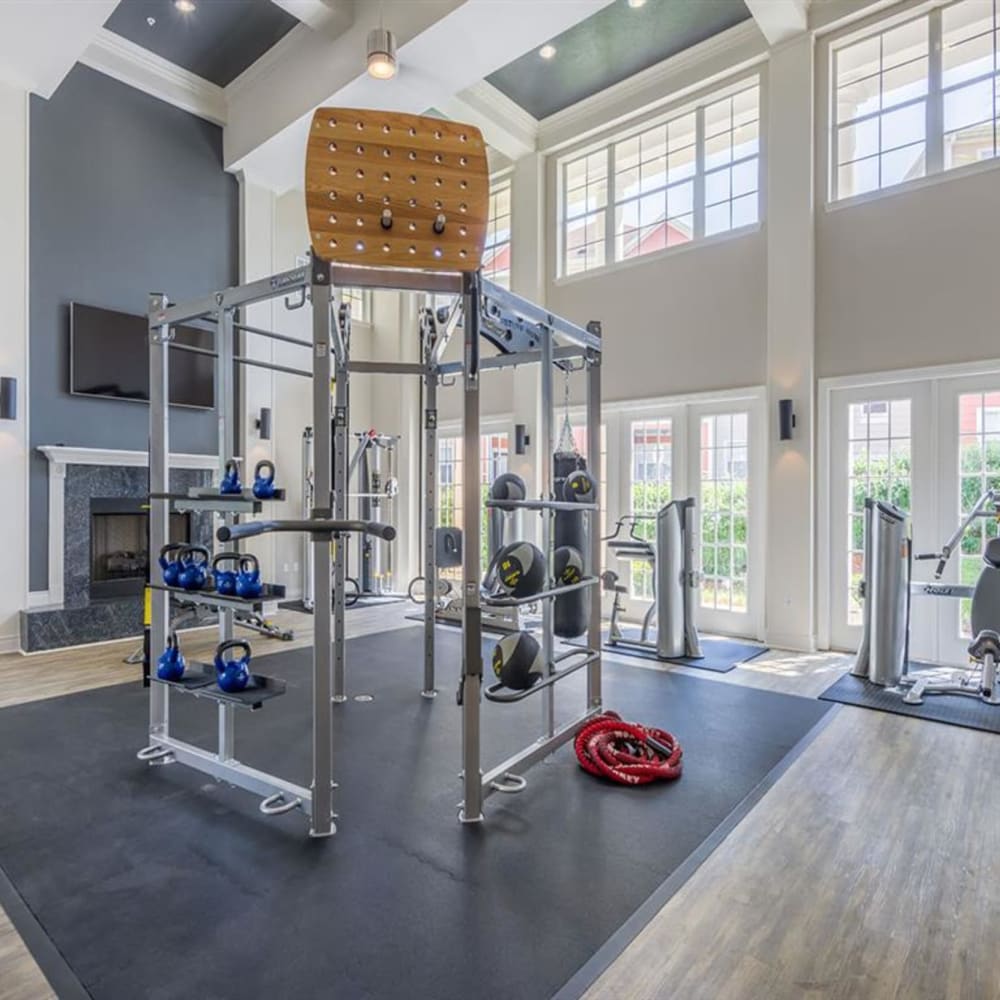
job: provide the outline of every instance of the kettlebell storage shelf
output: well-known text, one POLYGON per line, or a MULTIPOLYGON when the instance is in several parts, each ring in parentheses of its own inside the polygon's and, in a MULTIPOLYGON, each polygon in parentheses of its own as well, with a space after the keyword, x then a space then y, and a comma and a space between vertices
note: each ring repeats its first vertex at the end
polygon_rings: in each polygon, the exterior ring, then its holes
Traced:
POLYGON ((161 583, 150 583, 151 589, 166 592, 181 600, 195 604, 224 611, 258 613, 262 610, 264 604, 284 599, 287 589, 282 585, 264 584, 261 595, 257 598, 249 599, 234 596, 222 595, 213 590, 203 590, 193 591, 178 587, 171 587, 161 583))
POLYGON ((149 493, 149 500, 167 500, 173 510, 180 512, 210 512, 220 514, 244 515, 259 513, 263 510, 263 502, 250 495, 222 495, 217 492, 198 495, 174 493, 149 493))
MULTIPOLYGON (((187 496, 192 499, 204 500, 243 501, 254 503, 257 511, 261 510, 261 505, 264 501, 254 495, 251 488, 244 488, 240 494, 222 494, 216 489, 200 489, 194 488, 189 491, 187 496)), ((272 497, 267 498, 266 502, 275 501, 282 501, 286 499, 286 491, 282 488, 276 488, 272 497)))
POLYGON ((568 593, 594 586, 600 583, 600 578, 594 577, 587 577, 574 584, 569 584, 546 590, 524 597, 500 597, 489 595, 482 595, 481 604, 491 607, 520 607, 544 600, 553 600, 568 593))
POLYGON ((189 661, 184 677, 178 681, 163 680, 153 675, 152 680, 178 691, 225 704, 246 708, 252 711, 260 709, 264 702, 280 696, 286 693, 287 685, 285 681, 280 679, 258 674, 251 674, 250 680, 246 688, 238 692, 226 692, 218 688, 215 666, 195 661, 189 661))

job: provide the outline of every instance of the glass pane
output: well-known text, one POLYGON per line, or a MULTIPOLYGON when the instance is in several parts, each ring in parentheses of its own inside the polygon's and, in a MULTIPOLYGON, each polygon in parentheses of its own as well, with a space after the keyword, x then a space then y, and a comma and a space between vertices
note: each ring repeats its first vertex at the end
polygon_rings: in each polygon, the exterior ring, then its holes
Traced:
POLYGON ((836 57, 837 87, 842 87, 879 72, 881 43, 879 37, 875 36, 838 50, 836 57))
POLYGON ((881 187, 886 187, 901 183, 908 180, 924 176, 925 170, 924 144, 913 146, 908 146, 883 155, 881 159, 881 187))
POLYGON ((994 158, 996 152, 994 123, 991 121, 944 135, 944 169, 950 169, 994 158))
POLYGON ((735 129, 733 133, 733 159, 739 159, 758 154, 759 150, 759 124, 755 122, 735 129))
POLYGON ((732 101, 734 128, 756 121, 759 117, 759 88, 755 86, 733 96, 732 101))
POLYGON ((640 187, 640 174, 638 168, 632 168, 616 174, 615 182, 616 190, 616 199, 622 199, 632 197, 639 193, 640 187))
POLYGON ((721 232, 727 231, 731 228, 730 221, 730 205, 728 201, 721 204, 707 207, 705 213, 705 235, 712 235, 721 232))
POLYGON ((759 160, 754 159, 735 165, 732 169, 732 196, 736 197, 756 191, 758 187, 759 160))
POLYGON ((756 192, 745 196, 734 199, 732 203, 731 220, 733 229, 756 224, 759 220, 759 205, 758 196, 756 192))
POLYGON ((567 189, 572 189, 577 187, 586 183, 586 159, 579 159, 566 164, 565 172, 565 181, 567 189))
POLYGON ((881 115, 881 150, 886 151, 923 141, 925 137, 926 116, 925 105, 920 103, 881 115))
POLYGON ((710 205, 729 200, 731 193, 731 172, 728 168, 705 175, 705 204, 710 205))
POLYGON ((991 4, 982 0, 962 0, 962 2, 952 4, 942 9, 942 37, 946 54, 948 48, 966 40, 992 31, 994 27, 991 4))
POLYGON ((672 218, 681 215, 689 214, 693 211, 694 203, 694 183, 688 182, 669 188, 667 194, 668 217, 672 218))
POLYGON ((616 172, 632 169, 638 167, 640 147, 638 136, 615 143, 615 168, 616 172))
POLYGON ((893 400, 890 404, 890 435, 895 438, 910 438, 910 415, 911 405, 909 399, 903 400, 893 400))
POLYGON ((992 78, 954 90, 944 94, 944 131, 950 132, 986 121, 992 122, 994 114, 994 86, 992 78))
POLYGON ((882 38, 882 50, 883 70, 909 62, 922 56, 926 56, 928 52, 929 22, 926 17, 921 17, 883 33, 882 38))
POLYGON ((729 97, 718 102, 706 106, 704 110, 704 125, 706 137, 712 137, 730 131, 732 127, 732 101, 729 97))
POLYGON ((689 242, 693 239, 694 229, 694 224, 693 215, 681 216, 671 219, 667 227, 667 245, 670 246, 680 245, 689 242))
POLYGON ((920 59, 914 62, 905 64, 894 69, 886 70, 882 75, 882 105, 883 109, 927 95, 928 79, 928 63, 926 59, 920 59))
POLYGON ((690 146, 673 153, 668 156, 668 182, 673 183, 693 176, 696 168, 696 152, 694 146, 690 146))
POLYGON ((948 87, 978 77, 994 73, 994 36, 991 29, 988 33, 951 46, 945 45, 943 53, 943 86, 948 87))
POLYGON ((837 123, 844 123, 879 110, 881 95, 881 76, 876 75, 838 89, 837 94, 837 123))
POLYGON ((644 162, 665 157, 667 150, 667 133, 666 126, 658 126, 641 134, 639 138, 641 159, 644 162))
POLYGON ((879 188, 879 163, 877 157, 870 157, 843 166, 838 169, 838 180, 837 195, 840 199, 869 192, 879 188))
POLYGON ((676 151, 686 147, 691 146, 695 143, 696 123, 696 116, 693 112, 670 122, 667 127, 669 147, 671 151, 676 151))
POLYGON ((641 189, 644 193, 664 186, 666 182, 666 158, 664 156, 651 159, 643 162, 640 173, 641 181, 641 189))
POLYGON ((712 138, 706 139, 705 146, 705 169, 712 169, 729 163, 732 158, 731 146, 732 136, 729 131, 712 138))
POLYGON ((873 155, 879 152, 879 122, 877 118, 871 118, 857 124, 842 127, 838 133, 838 162, 842 164, 873 155))
POLYGON ((640 199, 639 223, 642 228, 661 222, 666 214, 666 193, 662 191, 656 194, 646 196, 640 199))

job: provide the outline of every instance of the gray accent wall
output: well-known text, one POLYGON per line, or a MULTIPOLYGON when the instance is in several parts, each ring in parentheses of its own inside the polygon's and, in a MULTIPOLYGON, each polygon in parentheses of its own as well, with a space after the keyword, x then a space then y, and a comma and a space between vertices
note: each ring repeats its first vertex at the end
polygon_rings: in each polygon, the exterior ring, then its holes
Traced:
MULTIPOLYGON (((47 590, 48 465, 35 448, 46 444, 146 450, 148 435, 148 406, 130 401, 70 396, 68 307, 71 300, 144 315, 149 291, 165 291, 174 301, 233 284, 238 280, 238 184, 222 167, 222 129, 78 64, 49 101, 33 96, 30 108, 30 367, 29 388, 31 465, 30 488, 30 590, 47 590)), ((171 450, 206 454, 216 449, 213 412, 171 408, 171 450)))

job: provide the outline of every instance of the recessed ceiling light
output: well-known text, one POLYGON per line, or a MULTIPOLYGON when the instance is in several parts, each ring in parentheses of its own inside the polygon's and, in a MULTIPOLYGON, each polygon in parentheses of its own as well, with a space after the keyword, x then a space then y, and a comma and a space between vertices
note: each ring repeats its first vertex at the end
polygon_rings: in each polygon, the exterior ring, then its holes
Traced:
POLYGON ((150 28, 156 25, 156 17, 150 16, 145 19, 147 24, 150 28))
POLYGON ((197 8, 196 0, 174 0, 174 5, 177 10, 185 14, 194 12, 197 8))
POLYGON ((551 44, 546 44, 539 49, 538 53, 540 57, 547 60, 551 60, 555 56, 557 51, 555 46, 551 44))
POLYGON ((628 0, 628 6, 633 9, 638 9, 644 6, 647 0, 628 0))

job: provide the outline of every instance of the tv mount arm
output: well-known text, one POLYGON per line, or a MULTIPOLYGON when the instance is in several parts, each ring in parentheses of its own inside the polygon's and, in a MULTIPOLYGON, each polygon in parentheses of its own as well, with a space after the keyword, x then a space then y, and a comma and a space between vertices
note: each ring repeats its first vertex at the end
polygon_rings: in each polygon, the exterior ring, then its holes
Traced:
POLYGON ((983 493, 952 535, 943 546, 940 552, 924 553, 913 556, 918 560, 930 560, 937 559, 938 563, 934 573, 934 579, 940 579, 948 561, 971 524, 978 518, 994 517, 1000 522, 1000 489, 992 488, 983 493))

